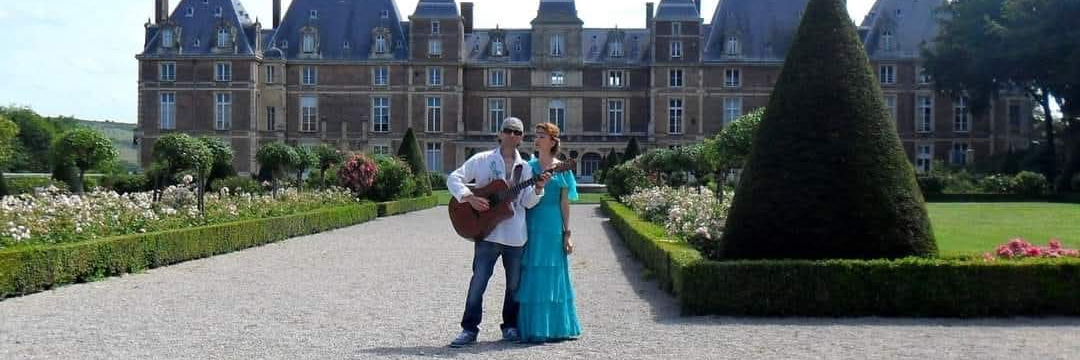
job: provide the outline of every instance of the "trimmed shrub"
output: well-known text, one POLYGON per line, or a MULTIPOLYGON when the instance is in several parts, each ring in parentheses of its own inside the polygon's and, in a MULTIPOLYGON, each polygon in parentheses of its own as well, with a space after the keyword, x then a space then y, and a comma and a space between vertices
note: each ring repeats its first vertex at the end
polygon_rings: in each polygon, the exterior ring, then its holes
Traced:
POLYGON ((432 186, 432 189, 437 190, 447 190, 446 181, 447 183, 447 175, 439 172, 429 172, 429 181, 432 186))
POLYGON ((9 195, 26 194, 33 193, 36 188, 43 188, 51 185, 57 187, 58 189, 66 191, 69 187, 65 182, 47 177, 41 176, 25 176, 15 177, 9 176, 5 178, 8 187, 9 195))
POLYGON ((400 159, 388 156, 381 155, 374 157, 378 168, 374 183, 367 195, 373 201, 380 202, 391 201, 409 197, 409 195, 414 194, 416 184, 408 165, 400 159))
POLYGON ((993 174, 984 177, 978 181, 978 189, 985 193, 1002 194, 1010 192, 1010 177, 1002 174, 993 174))
POLYGON ((917 176, 917 183, 923 194, 940 194, 944 193, 945 185, 945 180, 942 176, 935 174, 926 174, 917 176))
MULTIPOLYGON (((412 128, 409 128, 407 131, 397 152, 397 156, 409 166, 412 174, 423 174, 427 173, 423 155, 412 128)), ((415 186, 412 196, 425 196, 431 194, 432 185, 429 178, 417 176, 414 180, 415 186)))
POLYGON ((224 187, 229 187, 231 195, 241 192, 245 192, 255 194, 263 193, 265 189, 261 186, 259 182, 249 177, 241 176, 235 176, 216 180, 210 186, 211 191, 218 192, 224 187))
POLYGON ((393 201, 377 203, 379 217, 384 217, 415 211, 431 208, 438 205, 438 197, 433 195, 420 197, 410 198, 393 201))
POLYGON ((294 237, 352 225, 373 219, 377 215, 375 203, 332 208, 292 215, 149 233, 119 236, 68 244, 27 246, 0 250, 0 299, 46 290, 63 284, 88 281, 105 276, 112 276, 230 252, 294 237))
POLYGON ((150 191, 153 186, 150 180, 145 174, 114 174, 103 177, 100 183, 100 186, 118 193, 123 194, 150 191))
POLYGON ((1022 171, 1012 178, 1010 184, 1011 192, 1016 194, 1029 195, 1038 195, 1046 193, 1049 188, 1049 184, 1045 176, 1038 173, 1027 171, 1022 171))
POLYGON ((791 258, 800 259, 849 258, 899 258, 909 256, 932 256, 938 252, 926 208, 915 178, 915 172, 903 149, 894 123, 889 117, 877 79, 842 0, 810 0, 753 142, 751 154, 740 180, 722 239, 722 258, 737 259, 791 258))
POLYGON ((608 193, 613 197, 620 198, 629 194, 640 188, 652 186, 645 171, 638 167, 636 161, 629 161, 612 168, 605 173, 605 183, 608 193))

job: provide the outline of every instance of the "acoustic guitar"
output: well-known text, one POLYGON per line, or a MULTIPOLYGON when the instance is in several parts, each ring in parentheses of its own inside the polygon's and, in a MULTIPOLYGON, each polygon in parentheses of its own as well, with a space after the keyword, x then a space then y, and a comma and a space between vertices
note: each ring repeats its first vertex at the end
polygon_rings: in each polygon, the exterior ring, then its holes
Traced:
MULTIPOLYGON (((513 216, 514 212, 512 202, 521 190, 536 183, 540 179, 540 174, 511 187, 502 179, 497 179, 486 185, 472 190, 473 195, 488 199, 489 207, 486 211, 477 211, 467 202, 460 202, 452 196, 448 208, 451 221, 456 232, 465 239, 472 241, 483 240, 495 227, 498 223, 513 216)), ((576 169, 576 160, 568 159, 543 172, 553 174, 576 169)))

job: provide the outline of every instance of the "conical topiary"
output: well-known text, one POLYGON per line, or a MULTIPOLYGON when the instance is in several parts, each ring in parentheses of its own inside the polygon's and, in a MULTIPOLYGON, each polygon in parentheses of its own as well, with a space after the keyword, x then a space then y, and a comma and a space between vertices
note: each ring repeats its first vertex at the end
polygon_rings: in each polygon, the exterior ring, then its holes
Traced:
POLYGON ((632 160, 642 153, 639 147, 638 143, 636 139, 632 137, 628 144, 626 149, 623 154, 621 160, 624 161, 628 161, 632 160))
POLYGON ((914 169, 906 157, 893 123, 889 120, 880 89, 855 29, 845 9, 844 0, 810 0, 754 141, 747 167, 741 177, 719 246, 705 253, 712 258, 793 258, 814 259, 837 258, 893 258, 909 256, 933 256, 937 251, 923 197, 917 186, 914 169))
POLYGON ((405 134, 396 155, 408 164, 417 182, 416 190, 418 195, 431 195, 431 187, 427 170, 421 150, 411 126, 405 134))

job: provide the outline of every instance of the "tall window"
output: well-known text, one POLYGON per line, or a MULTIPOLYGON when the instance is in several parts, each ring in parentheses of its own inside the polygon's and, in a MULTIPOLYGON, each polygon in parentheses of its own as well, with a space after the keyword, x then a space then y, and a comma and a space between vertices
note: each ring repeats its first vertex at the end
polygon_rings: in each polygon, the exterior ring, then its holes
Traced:
POLYGON ((623 133, 625 113, 625 100, 619 99, 614 100, 608 100, 608 134, 619 134, 623 133))
POLYGON ((442 67, 429 67, 427 73, 428 71, 427 86, 441 86, 443 82, 443 78, 442 67))
POLYGON ((300 96, 300 131, 307 132, 311 132, 319 130, 319 98, 312 96, 300 96))
POLYGON ((924 67, 919 67, 919 83, 922 84, 929 84, 931 81, 931 77, 926 68, 924 67))
POLYGON ((373 68, 373 85, 380 86, 385 86, 389 85, 389 68, 386 66, 378 66, 373 68))
POLYGON ((379 54, 383 54, 388 52, 388 46, 386 36, 383 34, 377 34, 375 38, 375 53, 379 54))
POLYGON ((742 106, 742 98, 738 97, 731 98, 724 98, 724 115, 723 120, 725 125, 726 125, 732 122, 740 116, 741 116, 742 106))
POLYGON ((166 81, 170 82, 176 80, 176 70, 175 63, 171 62, 159 63, 159 77, 160 81, 166 81))
POLYGON ((682 42, 680 41, 672 41, 670 44, 670 57, 673 58, 681 58, 682 56, 682 42))
POLYGON ((506 118, 506 98, 492 98, 487 100, 489 121, 489 133, 497 133, 502 120, 506 118))
POLYGON ((1015 104, 1009 104, 1007 110, 1007 116, 1010 129, 1019 130, 1020 125, 1021 121, 1021 109, 1019 105, 1015 104))
POLYGON ((231 128, 231 93, 215 93, 215 130, 227 130, 231 128))
POLYGON ((390 103, 390 99, 387 97, 374 97, 372 100, 372 113, 371 117, 373 122, 373 132, 389 132, 390 103))
POLYGON ((669 71, 669 86, 674 88, 683 87, 683 69, 673 69, 669 71))
POLYGON ((970 130, 969 117, 969 113, 967 105, 967 97, 960 96, 954 102, 954 131, 961 132, 966 132, 970 130))
POLYGON ((551 72, 550 81, 551 81, 551 85, 555 86, 559 86, 564 85, 565 81, 565 76, 563 72, 561 71, 553 71, 555 72, 551 72))
POLYGON ((601 162, 601 158, 599 154, 593 153, 587 153, 582 156, 582 160, 581 165, 582 170, 581 175, 584 177, 593 177, 598 169, 601 162))
POLYGON ((216 63, 215 72, 216 80, 220 82, 231 81, 231 63, 224 62, 216 63))
POLYGON ((739 40, 734 36, 730 36, 727 41, 725 49, 728 56, 735 56, 739 55, 740 51, 739 40))
POLYGON ((564 46, 565 38, 563 34, 552 34, 550 37, 550 55, 554 57, 562 57, 564 54, 564 46))
POLYGON ((442 110, 440 97, 428 97, 426 100, 426 132, 441 132, 442 110))
POLYGON ((160 93, 159 122, 159 129, 175 129, 175 118, 176 112, 175 93, 169 92, 160 93))
POLYGON ((276 108, 269 105, 266 109, 266 129, 270 131, 275 130, 276 124, 276 108))
POLYGON ((933 102, 931 97, 927 95, 921 95, 916 98, 917 103, 917 107, 916 109, 917 113, 916 132, 931 132, 932 128, 933 102))
POLYGON ((672 30, 672 35, 682 35, 682 28, 681 23, 677 22, 673 22, 672 24, 671 22, 672 30))
POLYGON ((896 110, 897 104, 897 95, 885 95, 884 98, 886 107, 887 107, 889 115, 892 121, 897 121, 897 114, 896 110))
POLYGON ((431 34, 433 35, 437 35, 441 33, 441 25, 439 21, 432 21, 431 24, 431 34))
POLYGON ((313 66, 304 66, 303 68, 302 85, 315 85, 317 81, 317 77, 316 68, 313 66))
POLYGON ((266 82, 269 83, 274 83, 276 80, 276 68, 272 65, 267 65, 266 68, 266 82))
POLYGON ((565 129, 566 105, 564 101, 556 99, 557 100, 551 100, 548 107, 549 113, 548 121, 553 123, 561 129, 565 129))
POLYGON ((623 56, 623 45, 621 41, 616 40, 610 43, 610 56, 614 58, 619 58, 623 56))
POLYGON ((925 173, 931 171, 932 155, 932 148, 931 144, 917 144, 916 161, 916 169, 921 173, 925 173))
POLYGON ((217 43, 217 47, 222 48, 227 47, 229 43, 230 33, 229 29, 225 27, 218 28, 217 43))
POLYGON ((317 131, 317 126, 318 104, 316 96, 302 96, 300 99, 301 112, 300 127, 300 131, 305 132, 312 132, 317 131))
POLYGON ((668 133, 673 134, 681 134, 683 130, 682 122, 683 116, 683 99, 669 99, 669 122, 668 133))
POLYGON ((426 144, 426 162, 428 171, 433 172, 441 172, 442 154, 442 143, 430 142, 426 144))
POLYGON ((163 47, 167 48, 171 48, 173 46, 174 42, 173 30, 171 28, 167 28, 162 31, 162 38, 161 42, 163 47))
POLYGON ((302 51, 306 53, 311 53, 315 52, 315 38, 313 34, 304 34, 302 41, 302 51))
POLYGON ((431 56, 441 56, 442 52, 442 41, 438 39, 430 39, 428 43, 428 54, 431 56))
POLYGON ((895 65, 881 65, 879 68, 879 79, 882 84, 895 84, 895 65))
POLYGON ((606 85, 609 87, 624 87, 626 84, 625 80, 626 76, 625 71, 619 70, 612 70, 608 72, 606 85))
POLYGON ((891 30, 884 30, 881 35, 881 46, 882 50, 888 51, 893 49, 893 34, 891 30))
POLYGON ((491 55, 497 57, 504 56, 505 52, 504 44, 501 39, 493 39, 491 47, 491 55))
POLYGON ((967 164, 968 156, 969 144, 964 142, 954 143, 952 152, 951 161, 953 165, 957 165, 962 166, 967 164))
POLYGON ((506 86, 506 69, 489 69, 488 85, 492 87, 502 87, 506 86))
POLYGON ((741 73, 740 69, 725 69, 725 87, 739 87, 741 84, 741 73))

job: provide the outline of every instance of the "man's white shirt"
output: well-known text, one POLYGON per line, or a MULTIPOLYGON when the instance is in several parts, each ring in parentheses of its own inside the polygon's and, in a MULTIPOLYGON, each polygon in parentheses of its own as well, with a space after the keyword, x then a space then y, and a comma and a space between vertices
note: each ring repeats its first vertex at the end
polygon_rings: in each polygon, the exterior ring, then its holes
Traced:
MULTIPOLYGON (((448 176, 447 181, 448 190, 458 201, 463 202, 465 197, 471 195, 471 191, 465 184, 475 179, 476 188, 483 187, 498 179, 503 179, 509 186, 513 187, 512 176, 513 168, 507 170, 499 147, 491 150, 476 154, 448 176)), ((484 240, 509 246, 519 247, 524 245, 527 239, 527 230, 525 220, 525 209, 534 207, 543 195, 543 188, 538 196, 535 192, 534 186, 529 186, 521 190, 513 203, 514 215, 498 224, 484 240)), ((526 180, 536 175, 527 161, 521 158, 520 154, 515 149, 514 154, 515 158, 514 166, 522 166, 520 182, 526 180)))

